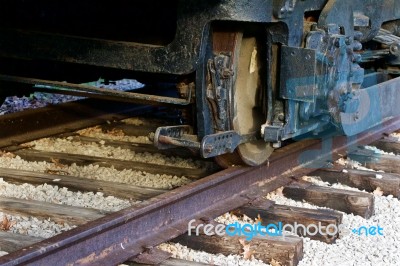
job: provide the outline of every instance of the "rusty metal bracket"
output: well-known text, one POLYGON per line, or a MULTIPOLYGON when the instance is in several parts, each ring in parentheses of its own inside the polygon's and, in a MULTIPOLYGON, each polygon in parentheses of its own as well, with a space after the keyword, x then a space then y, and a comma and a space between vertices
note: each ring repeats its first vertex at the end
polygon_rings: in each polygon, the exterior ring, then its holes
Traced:
POLYGON ((209 158, 228 153, 232 153, 240 144, 254 140, 258 137, 256 133, 251 134, 241 135, 234 131, 227 131, 209 135, 205 135, 200 143, 197 139, 197 135, 193 135, 193 129, 189 126, 183 125, 181 126, 169 126, 157 128, 154 138, 154 143, 157 148, 162 149, 181 147, 197 150, 203 158, 209 158))
POLYGON ((227 131, 219 133, 216 134, 208 135, 204 137, 201 143, 201 156, 204 158, 214 157, 220 155, 228 153, 232 153, 240 144, 256 139, 256 134, 239 135, 236 131, 227 131))
POLYGON ((345 104, 346 109, 352 110, 352 112, 340 112, 340 124, 344 133, 349 136, 355 135, 371 128, 392 118, 400 115, 400 109, 394 107, 400 103, 400 77, 393 79, 373 85, 367 88, 362 89, 356 92, 354 96, 355 99, 359 100, 360 104, 355 109, 350 107, 352 107, 353 101, 343 103, 345 104))
POLYGON ((210 105, 212 109, 214 115, 214 119, 217 129, 223 131, 229 129, 229 109, 228 109, 230 98, 230 94, 232 90, 232 85, 231 78, 233 74, 229 67, 231 64, 231 56, 222 54, 218 54, 220 55, 215 56, 213 60, 209 59, 207 65, 210 76, 210 83, 207 88, 207 98, 210 105))
POLYGON ((283 130, 283 126, 269 125, 268 125, 264 128, 264 132, 263 137, 266 142, 271 142, 273 143, 281 141, 283 130))
POLYGON ((273 3, 274 7, 273 12, 274 16, 280 19, 283 19, 289 17, 293 12, 295 8, 296 2, 296 0, 274 0, 273 3))
POLYGON ((219 155, 227 153, 232 153, 235 149, 240 143, 241 139, 240 135, 233 131, 226 131, 228 132, 219 133, 205 136, 202 141, 201 146, 201 156, 205 158, 213 157, 219 155))
POLYGON ((179 126, 172 126, 158 127, 155 133, 154 140, 154 145, 159 149, 166 149, 179 147, 192 148, 197 150, 200 149, 200 142, 197 141, 197 136, 193 134, 193 130, 191 126, 185 125, 181 125, 179 126))
POLYGON ((316 82, 316 51, 312 49, 301 48, 285 46, 282 46, 281 65, 281 98, 288 99, 299 101, 310 102, 315 102, 316 82))

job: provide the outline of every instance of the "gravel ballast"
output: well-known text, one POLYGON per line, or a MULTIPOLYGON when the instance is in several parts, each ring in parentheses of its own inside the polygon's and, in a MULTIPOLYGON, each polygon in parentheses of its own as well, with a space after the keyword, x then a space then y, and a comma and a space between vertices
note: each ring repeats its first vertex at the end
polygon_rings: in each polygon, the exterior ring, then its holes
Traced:
POLYGON ((181 259, 191 261, 197 262, 204 263, 211 265, 231 266, 231 265, 254 266, 259 266, 268 265, 259 260, 253 259, 249 260, 245 260, 242 255, 233 255, 225 256, 221 254, 217 255, 191 249, 178 243, 164 243, 158 247, 163 250, 171 253, 173 258, 181 259))
MULTIPOLYGON (((79 192, 73 192, 64 187, 62 188, 46 184, 35 186, 28 184, 17 185, 6 182, 0 177, 0 196, 7 197, 30 200, 34 200, 58 204, 63 204, 72 206, 92 208, 107 211, 117 211, 130 206, 132 203, 127 200, 119 199, 112 196, 105 197, 101 192, 94 193, 90 192, 85 193, 79 192)), ((31 217, 10 215, 0 212, 0 221, 2 221, 5 214, 12 225, 9 232, 37 237, 48 238, 60 233, 75 228, 67 223, 57 223, 49 219, 39 219, 35 217, 31 217)))
POLYGON ((0 211, 0 219, 3 220, 3 216, 6 215, 9 221, 13 224, 8 232, 37 237, 44 238, 49 238, 60 233, 64 232, 76 227, 72 225, 71 226, 66 223, 61 224, 53 222, 54 221, 44 219, 44 220, 33 217, 19 216, 7 215, 0 211))
MULTIPOLYGON (((400 237, 398 233, 400 229, 400 201, 392 196, 383 197, 375 194, 375 215, 367 220, 359 216, 344 214, 342 223, 349 229, 364 226, 379 226, 383 228, 384 236, 373 236, 357 235, 351 232, 343 232, 335 244, 329 244, 304 238, 304 247, 305 255, 299 266, 321 265, 400 265, 400 237)), ((12 185, 0 180, 0 190, 3 196, 26 198, 49 201, 53 198, 63 204, 69 204, 75 206, 86 206, 94 208, 114 210, 124 207, 128 202, 108 205, 107 199, 100 194, 86 193, 77 193, 47 185, 35 187, 27 184, 20 186, 12 185)), ((204 252, 195 251, 181 245, 180 244, 161 244, 162 249, 173 253, 173 257, 218 265, 267 265, 257 260, 244 260, 242 255, 234 255, 228 256, 208 254, 204 252)), ((10 229, 14 232, 41 237, 48 237, 72 228, 67 224, 57 224, 48 220, 41 220, 31 217, 8 216, 9 220, 17 223, 10 229)), ((24 168, 29 166, 44 171, 48 168, 56 167, 55 165, 43 162, 28 163, 17 157, 4 154, 0 159, 0 164, 6 164, 24 168)), ((308 203, 295 201, 282 196, 282 188, 267 195, 268 199, 273 200, 278 204, 317 209, 321 208, 308 203)), ((216 219, 226 224, 239 220, 243 223, 254 223, 253 219, 238 217, 228 213, 216 219)), ((316 177, 309 176, 302 179, 318 185, 353 190, 358 189, 338 184, 330 185, 316 177)), ((359 168, 363 168, 357 162, 343 160, 338 163, 346 164, 359 168)), ((67 167, 65 171, 71 171, 71 167, 67 167)), ((77 168, 82 174, 82 169, 77 168)))
POLYGON ((119 147, 105 146, 104 142, 98 143, 83 143, 76 141, 72 141, 72 136, 65 139, 55 138, 45 138, 24 144, 30 146, 37 150, 52 152, 58 152, 84 155, 125 160, 162 165, 167 165, 185 168, 201 168, 202 166, 201 161, 194 161, 190 159, 184 159, 172 156, 166 156, 158 153, 154 154, 146 153, 136 153, 128 149, 124 149, 119 147))
MULTIPOLYGON (((26 109, 33 109, 47 106, 48 105, 54 105, 74 101, 81 100, 86 97, 80 97, 69 95, 57 94, 55 89, 55 93, 51 93, 33 92, 28 96, 24 96, 20 97, 15 96, 7 97, 3 103, 0 102, 0 115, 22 111, 26 109)), ((106 85, 103 79, 98 80, 93 82, 85 83, 85 85, 89 85, 101 88, 106 88, 114 90, 125 91, 138 89, 144 87, 144 84, 132 79, 125 79, 114 81, 109 81, 106 85)), ((44 86, 42 87, 48 88, 48 86, 44 86)))
POLYGON ((5 197, 11 197, 20 199, 33 200, 59 204, 63 204, 72 206, 92 208, 108 211, 117 211, 132 205, 128 200, 119 199, 112 196, 108 196, 106 197, 100 192, 95 193, 91 192, 84 193, 71 191, 64 187, 60 188, 59 187, 46 184, 35 186, 28 184, 17 185, 8 183, 4 181, 0 177, 0 196, 5 197))
MULTIPOLYGON (((149 138, 148 136, 133 136, 125 135, 122 130, 118 131, 114 130, 113 132, 103 132, 102 128, 99 126, 95 126, 93 127, 87 128, 77 131, 78 135, 89 137, 102 139, 113 140, 130 142, 135 143, 151 144, 153 143, 149 138)), ((141 122, 137 122, 135 123, 139 123, 141 122)))
MULTIPOLYGON (((374 192, 375 206, 375 214, 368 220, 361 217, 350 214, 343 213, 343 224, 346 228, 340 234, 339 238, 335 244, 328 244, 308 238, 303 238, 304 242, 304 257, 298 266, 332 266, 341 265, 362 266, 366 265, 373 266, 385 266, 400 265, 400 221, 400 201, 391 195, 387 196, 382 196, 378 193, 374 192), (359 235, 350 231, 361 226, 370 227, 379 225, 383 230, 383 236, 377 235, 373 236, 359 235)), ((281 188, 268 194, 265 198, 273 201, 277 204, 313 209, 328 209, 305 202, 296 201, 285 197, 282 192, 283 188, 281 188)), ((218 222, 226 224, 238 222, 242 224, 248 223, 255 224, 254 220, 244 215, 239 217, 231 213, 227 213, 215 219, 218 222)), ((317 176, 304 176, 302 179, 317 185, 322 186, 355 191, 360 191, 359 189, 340 184, 331 184, 324 182, 317 176)), ((340 159, 337 163, 353 168, 374 171, 364 167, 358 162, 350 160, 340 159)), ((190 252, 181 251, 181 247, 175 245, 175 248, 187 255, 178 257, 191 260, 190 252)), ((208 264, 207 258, 200 261, 208 264)), ((371 151, 377 148, 371 147, 371 151)), ((260 263, 256 265, 268 265, 260 263)), ((226 264, 221 263, 221 265, 230 265, 226 264)))
MULTIPOLYGON (((383 228, 383 236, 373 236, 357 235, 351 232, 343 232, 335 244, 329 244, 304 238, 304 257, 298 266, 343 265, 361 266, 368 265, 400 265, 400 201, 392 196, 386 196, 374 195, 375 201, 375 214, 368 220, 361 217, 347 214, 343 214, 343 224, 348 228, 358 228, 362 226, 379 226, 383 228)), ((61 166, 54 163, 38 162, 28 162, 17 156, 3 155, 0 159, 0 167, 5 167, 42 172, 53 170, 59 173, 86 178, 113 181, 157 188, 173 188, 189 183, 189 178, 164 175, 155 175, 138 171, 127 170, 119 171, 115 169, 92 165, 86 166, 61 166)), ((36 187, 28 184, 18 185, 9 184, 0 178, 0 196, 39 200, 55 203, 114 211, 130 206, 131 202, 111 197, 105 197, 100 193, 90 193, 72 192, 67 189, 45 184, 36 187)), ((217 265, 268 265, 256 260, 244 260, 242 255, 232 255, 228 256, 208 254, 204 252, 192 250, 179 244, 164 243, 159 248, 173 253, 173 257, 183 259, 217 265)), ((27 217, 7 215, 8 219, 15 223, 11 228, 11 232, 46 238, 50 237, 74 227, 67 224, 59 224, 49 220, 42 220, 32 217, 27 217)), ((127 154, 126 150, 107 147, 95 143, 81 147, 85 152, 80 154, 103 156, 111 158, 149 162, 162 161, 158 164, 175 163, 176 158, 153 157, 149 154, 127 154), (111 151, 112 155, 106 153, 111 151)), ((100 127, 78 131, 82 135, 92 137, 142 143, 152 143, 147 136, 137 136, 113 135, 102 132, 100 127)), ((51 151, 80 153, 77 146, 67 139, 53 142, 49 140, 43 140, 34 143, 36 149, 51 151)), ((29 104, 37 107, 44 106, 38 99, 43 96, 38 94, 30 98, 24 97, 19 101, 8 99, 5 105, 0 110, 0 114, 26 109, 29 104), (13 106, 8 103, 15 102, 13 106)), ((281 189, 267 195, 268 199, 273 200, 278 204, 316 209, 325 209, 308 203, 296 201, 284 197, 281 189)), ((242 223, 255 223, 252 219, 245 217, 237 217, 228 213, 217 218, 216 221, 228 224, 238 220, 242 223)), ((352 190, 358 189, 338 184, 330 185, 316 177, 307 176, 302 179, 321 186, 352 190)), ((339 164, 348 165, 357 169, 373 171, 356 162, 348 160, 341 160, 339 164)), ((125 123, 135 125, 143 125, 139 118, 125 121, 125 123)), ((381 154, 389 154, 370 146, 365 148, 381 154)), ((57 97, 48 102, 56 103, 63 102, 63 99, 57 97)), ((185 167, 199 167, 195 162, 191 162, 185 167)), ((78 99, 70 96, 62 96, 67 101, 78 99)), ((390 135, 400 140, 400 132, 390 135)), ((6 215, 0 211, 0 220, 6 215)), ((8 253, 0 251, 0 256, 8 253)), ((127 81, 126 86, 133 85, 127 81)))
POLYGON ((117 182, 148 187, 165 189, 169 189, 181 186, 189 183, 192 181, 186 177, 182 177, 166 175, 152 174, 144 172, 131 170, 117 170, 113 168, 101 167, 97 165, 78 166, 74 164, 68 166, 55 163, 41 162, 29 162, 23 159, 18 156, 14 156, 9 153, 4 153, 0 158, 0 167, 30 171, 41 172, 45 173, 50 171, 52 173, 81 177, 90 179, 117 182))
MULTIPOLYGON (((368 220, 361 217, 343 213, 343 223, 348 230, 344 230, 335 244, 329 244, 304 237, 304 257, 298 266, 334 266, 339 265, 350 266, 385 266, 400 265, 400 225, 400 201, 392 196, 381 196, 375 195, 375 214, 368 220), (358 235, 349 230, 363 226, 369 227, 378 225, 383 228, 383 236, 377 235, 374 236, 358 235)), ((274 201, 278 204, 314 209, 327 209, 307 203, 295 201, 287 198, 282 195, 282 188, 272 193, 268 194, 267 198, 274 201)), ((229 213, 227 213, 215 220, 227 224, 237 221, 241 223, 254 223, 254 221, 246 216, 242 217, 238 217, 229 213)), ((331 187, 353 190, 358 190, 356 189, 337 184, 331 187)), ((306 177, 306 181, 317 181, 318 179, 314 177, 306 177)), ((315 182, 320 185, 320 182, 315 182)))

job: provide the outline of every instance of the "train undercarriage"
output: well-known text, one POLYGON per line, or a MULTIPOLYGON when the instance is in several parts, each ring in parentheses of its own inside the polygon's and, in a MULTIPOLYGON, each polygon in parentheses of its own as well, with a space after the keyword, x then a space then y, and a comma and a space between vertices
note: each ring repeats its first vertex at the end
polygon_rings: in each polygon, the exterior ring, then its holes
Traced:
POLYGON ((234 164, 259 165, 265 163, 272 152, 286 141, 324 133, 353 136, 400 114, 400 77, 400 2, 395 0, 212 0, 138 1, 118 0, 102 5, 94 1, 42 1, 2 0, 0 4, 4 13, 0 19, 0 97, 43 87, 66 93, 78 93, 92 97, 103 97, 143 104, 159 104, 192 109, 193 124, 157 128, 154 139, 155 145, 161 149, 176 147, 186 147, 200 153, 204 158, 215 157, 222 166, 234 164), (164 86, 156 86, 156 92, 118 92, 81 84, 89 79, 100 77, 111 80, 122 77, 134 78, 146 84, 169 84, 164 86))

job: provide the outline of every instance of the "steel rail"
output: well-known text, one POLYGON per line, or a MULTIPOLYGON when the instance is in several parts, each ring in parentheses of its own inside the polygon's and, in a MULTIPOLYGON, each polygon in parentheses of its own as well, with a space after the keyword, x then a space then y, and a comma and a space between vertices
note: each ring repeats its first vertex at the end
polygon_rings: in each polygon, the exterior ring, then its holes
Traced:
POLYGON ((47 106, 42 108, 32 109, 0 116, 0 148, 22 143, 40 138, 73 131, 87 127, 101 124, 114 120, 119 120, 139 114, 149 107, 124 103, 112 104, 108 101, 104 101, 92 99, 85 99, 79 101, 47 106))
POLYGON ((78 84, 56 81, 14 76, 0 74, 0 80, 3 81, 18 83, 44 86, 56 93, 61 90, 73 90, 76 92, 87 93, 86 97, 107 96, 111 100, 115 100, 117 101, 122 99, 126 102, 141 104, 150 104, 157 105, 162 103, 172 105, 187 105, 191 104, 191 89, 189 89, 188 98, 186 99, 154 95, 132 92, 128 92, 97 87, 88 85, 78 84))
POLYGON ((400 128, 400 117, 391 120, 369 131, 350 138, 342 136, 318 140, 306 140, 289 145, 277 151, 270 160, 268 164, 256 167, 240 168, 230 168, 156 197, 137 206, 131 207, 109 215, 69 231, 0 258, 0 265, 116 265, 150 249, 156 245, 186 232, 188 222, 192 219, 210 219, 228 211, 243 205, 283 185, 290 183, 293 179, 309 173, 329 161, 333 161, 360 145, 364 145, 383 137, 383 136, 400 128))

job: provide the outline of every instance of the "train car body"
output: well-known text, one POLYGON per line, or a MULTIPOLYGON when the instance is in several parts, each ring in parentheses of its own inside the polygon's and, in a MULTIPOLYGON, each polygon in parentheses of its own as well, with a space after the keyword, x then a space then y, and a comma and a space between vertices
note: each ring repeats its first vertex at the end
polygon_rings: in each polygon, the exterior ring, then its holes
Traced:
MULTIPOLYGON (((93 1, 57 1, 9 0, 0 2, 3 13, 0 19, 0 95, 10 94, 10 83, 51 84, 51 80, 66 80, 78 83, 81 76, 106 76, 110 73, 122 73, 126 76, 147 80, 156 78, 174 80, 181 98, 130 94, 131 101, 175 104, 180 106, 193 105, 195 109, 195 124, 159 128, 155 135, 155 144, 161 149, 180 146, 197 150, 204 157, 217 157, 221 164, 244 163, 254 165, 263 164, 275 148, 279 148, 283 141, 310 134, 316 135, 328 130, 351 136, 366 130, 400 114, 399 72, 400 38, 400 0, 208 0, 138 1, 118 0, 104 4, 93 1), (39 79, 27 81, 26 77, 39 79)), ((70 84, 70 88, 85 91, 91 89, 70 84)))

